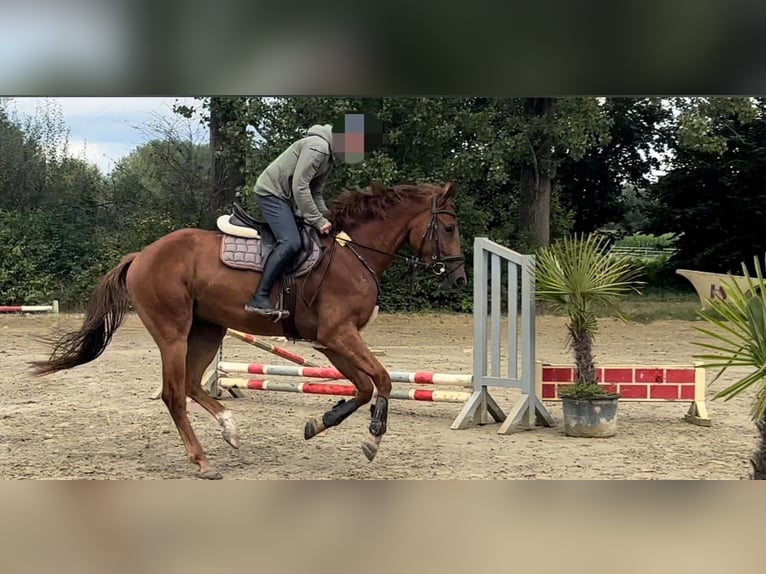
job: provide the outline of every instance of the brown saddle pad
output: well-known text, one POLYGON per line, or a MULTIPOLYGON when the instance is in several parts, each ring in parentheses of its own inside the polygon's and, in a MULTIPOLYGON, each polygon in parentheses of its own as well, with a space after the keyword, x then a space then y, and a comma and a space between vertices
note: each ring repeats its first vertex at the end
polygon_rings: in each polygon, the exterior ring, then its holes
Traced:
MULTIPOLYGON (((223 264, 229 267, 242 270, 250 270, 258 272, 262 272, 265 261, 271 249, 262 249, 262 240, 255 238, 245 238, 222 234, 220 252, 220 259, 223 264)), ((319 244, 311 239, 307 232, 301 232, 304 247, 296 258, 296 264, 287 272, 293 274, 296 278, 307 274, 316 263, 319 258, 321 251, 319 244), (305 245, 309 246, 308 251, 305 245)))

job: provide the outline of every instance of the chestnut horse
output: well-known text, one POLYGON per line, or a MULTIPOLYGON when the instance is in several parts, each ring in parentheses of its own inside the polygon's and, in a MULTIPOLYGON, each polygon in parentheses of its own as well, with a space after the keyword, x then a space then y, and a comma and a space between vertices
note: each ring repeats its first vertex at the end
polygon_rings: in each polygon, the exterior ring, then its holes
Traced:
POLYGON ((359 331, 372 319, 378 303, 380 274, 400 255, 396 252, 408 243, 418 255, 407 260, 432 270, 441 280, 441 289, 459 288, 467 284, 454 198, 454 183, 441 187, 428 184, 389 187, 373 184, 369 190, 345 191, 334 201, 332 212, 333 234, 318 239, 322 252, 310 272, 294 280, 301 297, 295 297, 293 329, 286 328, 286 322, 249 313, 243 308, 260 280, 259 272, 232 268, 220 260, 222 232, 186 228, 169 233, 140 251, 124 256, 117 266, 103 277, 90 298, 82 327, 56 340, 49 360, 33 362, 36 377, 85 364, 101 356, 132 305, 161 352, 163 398, 192 462, 198 464, 199 478, 222 478, 209 462, 186 414, 187 396, 200 405, 221 424, 225 441, 237 449, 240 440, 231 411, 204 391, 200 379, 215 356, 228 328, 266 336, 286 336, 293 340, 311 341, 356 388, 354 398, 340 401, 320 418, 307 421, 303 434, 307 440, 328 428, 337 425, 373 398, 373 384, 378 394, 371 408, 370 434, 361 447, 371 462, 386 431, 391 381, 386 369, 364 343, 359 331))

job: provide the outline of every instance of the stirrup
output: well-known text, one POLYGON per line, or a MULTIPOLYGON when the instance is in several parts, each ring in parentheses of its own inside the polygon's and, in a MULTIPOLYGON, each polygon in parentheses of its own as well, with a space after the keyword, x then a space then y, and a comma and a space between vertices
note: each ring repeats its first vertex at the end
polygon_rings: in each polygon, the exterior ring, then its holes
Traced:
POLYGON ((276 323, 290 316, 290 312, 286 310, 274 309, 273 308, 267 309, 250 307, 249 305, 245 305, 245 310, 251 313, 263 316, 275 316, 274 322, 276 323))
POLYGON ((290 312, 286 310, 260 310, 262 315, 269 316, 274 316, 273 322, 277 323, 282 320, 289 318, 290 312))

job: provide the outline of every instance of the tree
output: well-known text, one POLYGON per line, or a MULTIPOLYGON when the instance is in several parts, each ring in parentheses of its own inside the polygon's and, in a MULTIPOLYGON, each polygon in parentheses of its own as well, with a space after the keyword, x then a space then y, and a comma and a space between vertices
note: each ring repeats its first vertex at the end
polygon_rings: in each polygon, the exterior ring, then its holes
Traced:
POLYGON ((564 313, 567 318, 567 344, 573 353, 577 372, 578 382, 584 384, 586 390, 597 384, 593 347, 594 337, 597 331, 597 306, 603 306, 623 321, 627 319, 617 303, 625 295, 638 289, 638 268, 626 258, 611 257, 607 250, 605 238, 592 234, 560 239, 539 251, 536 260, 536 297, 549 304, 557 311, 564 313))
MULTIPOLYGON (((25 210, 46 200, 45 191, 47 172, 45 156, 39 136, 30 129, 26 132, 22 122, 11 116, 4 107, 0 112, 0 208, 25 210)), ((29 121, 26 128, 35 127, 29 121)))
POLYGON ((644 190, 651 185, 650 174, 659 168, 661 158, 665 152, 671 112, 669 105, 660 98, 607 98, 603 105, 604 112, 610 119, 609 138, 604 144, 591 146, 580 159, 564 158, 557 170, 557 178, 563 205, 573 213, 573 232, 586 233, 608 224, 619 224, 628 232, 638 232, 644 224, 645 204, 652 202, 644 190))
POLYGON ((519 202, 520 239, 522 243, 532 248, 549 245, 550 239, 551 181, 554 175, 552 134, 545 124, 550 117, 553 106, 554 98, 526 98, 524 102, 524 112, 529 120, 525 135, 529 146, 529 155, 523 162, 521 168, 519 202))
POLYGON ((760 231, 766 214, 766 196, 763 192, 763 182, 766 178, 766 120, 763 100, 739 99, 706 99, 693 104, 681 102, 676 134, 672 140, 673 156, 670 170, 650 189, 657 199, 657 208, 653 216, 652 231, 659 233, 672 232, 678 235, 676 265, 710 271, 726 272, 737 266, 737 262, 748 259, 755 253, 766 250, 766 239, 760 231))
POLYGON ((229 209, 237 193, 245 184, 245 155, 243 148, 247 139, 245 131, 246 124, 241 111, 242 103, 240 98, 211 97, 209 101, 210 148, 212 168, 212 187, 208 211, 201 223, 202 227, 212 229, 218 215, 229 209))
POLYGON ((116 245, 126 246, 132 249, 140 249, 166 233, 182 227, 202 227, 201 223, 210 218, 210 154, 208 145, 195 143, 189 139, 181 139, 171 135, 163 139, 154 139, 139 147, 118 163, 110 178, 108 209, 106 215, 109 219, 109 225, 115 228, 113 236, 116 245))

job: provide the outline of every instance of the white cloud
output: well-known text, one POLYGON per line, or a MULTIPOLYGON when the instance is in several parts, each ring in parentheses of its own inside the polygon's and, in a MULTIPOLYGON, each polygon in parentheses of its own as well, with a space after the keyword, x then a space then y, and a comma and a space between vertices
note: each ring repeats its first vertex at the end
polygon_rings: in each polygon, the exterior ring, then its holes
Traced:
MULTIPOLYGON (((168 97, 59 97, 50 99, 60 105, 65 118, 90 117, 102 115, 119 116, 159 113, 172 114, 172 106, 176 101, 192 105, 197 102, 192 98, 184 97, 180 98, 168 97)), ((15 107, 20 113, 29 114, 34 114, 37 108, 46 98, 13 98, 11 107, 15 107)))
POLYGON ((32 116, 48 99, 59 106, 65 119, 100 118, 106 117, 115 118, 121 117, 128 118, 144 116, 148 119, 155 114, 173 116, 172 107, 176 102, 199 107, 200 102, 189 97, 144 97, 59 97, 53 98, 19 97, 12 98, 9 104, 9 108, 21 114, 32 116))

